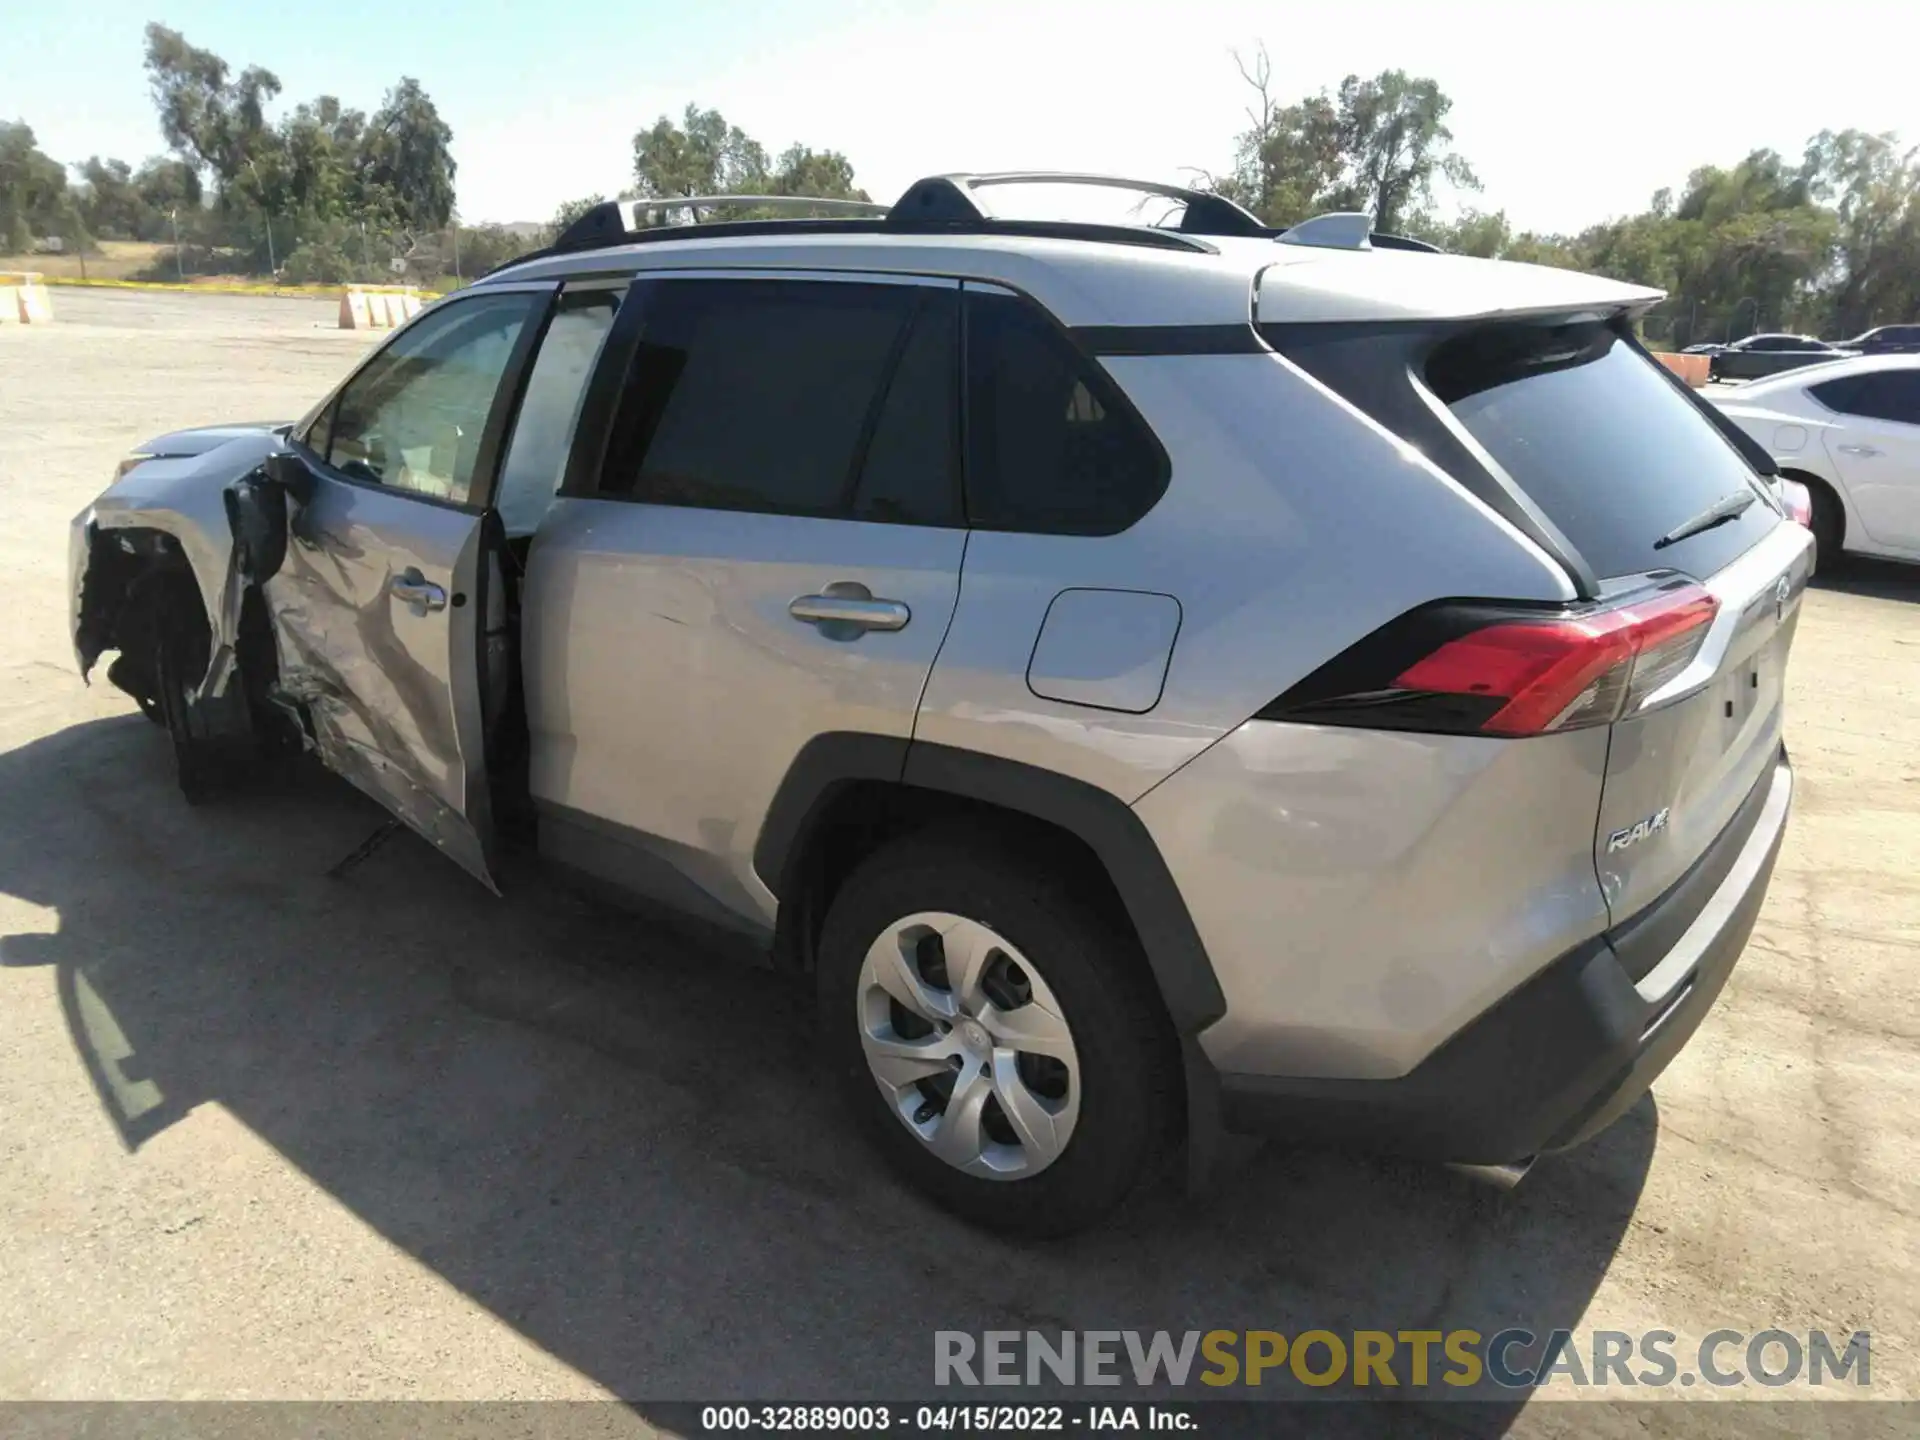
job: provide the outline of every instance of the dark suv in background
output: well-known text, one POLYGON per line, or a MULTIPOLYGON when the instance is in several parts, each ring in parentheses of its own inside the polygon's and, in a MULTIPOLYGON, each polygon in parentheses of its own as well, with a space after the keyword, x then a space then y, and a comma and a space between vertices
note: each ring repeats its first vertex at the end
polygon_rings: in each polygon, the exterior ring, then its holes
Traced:
POLYGON ((1898 324, 1875 327, 1848 341, 1841 342, 1843 348, 1866 355, 1897 353, 1920 353, 1920 324, 1898 324))

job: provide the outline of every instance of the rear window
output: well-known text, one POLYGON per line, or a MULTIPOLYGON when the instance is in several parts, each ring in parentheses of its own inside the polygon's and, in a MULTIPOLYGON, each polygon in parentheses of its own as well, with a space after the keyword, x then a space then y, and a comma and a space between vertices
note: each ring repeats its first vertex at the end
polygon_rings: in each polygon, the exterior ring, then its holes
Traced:
POLYGON ((1675 568, 1703 578, 1725 566, 1771 529, 1779 517, 1759 498, 1741 516, 1664 546, 1662 538, 1731 493, 1754 489, 1752 468, 1656 367, 1608 326, 1592 323, 1579 325, 1486 326, 1442 343, 1427 360, 1426 382, 1472 437, 1550 519, 1602 578, 1675 568))

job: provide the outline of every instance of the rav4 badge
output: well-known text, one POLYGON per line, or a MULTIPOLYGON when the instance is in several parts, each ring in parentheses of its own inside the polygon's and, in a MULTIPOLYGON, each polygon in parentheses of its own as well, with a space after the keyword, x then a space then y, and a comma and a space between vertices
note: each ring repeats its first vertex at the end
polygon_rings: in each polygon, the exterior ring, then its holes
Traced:
POLYGON ((1653 815, 1631 826, 1613 832, 1608 836, 1607 853, 1620 851, 1665 829, 1670 815, 1670 808, 1664 807, 1653 815))

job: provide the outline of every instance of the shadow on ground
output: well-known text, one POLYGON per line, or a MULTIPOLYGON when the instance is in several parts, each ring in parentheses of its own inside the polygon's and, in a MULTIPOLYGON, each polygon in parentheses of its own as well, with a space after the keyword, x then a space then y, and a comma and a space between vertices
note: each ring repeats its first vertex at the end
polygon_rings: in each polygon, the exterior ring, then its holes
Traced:
POLYGON ((0 937, 0 962, 55 966, 68 1025, 96 1083, 104 1116, 131 1149, 207 1102, 225 1107, 368 1224, 566 1363, 640 1406, 664 1399, 929 1397, 935 1329, 1388 1329, 1576 1326, 1627 1227, 1653 1150, 1657 1120, 1650 1100, 1584 1151, 1544 1164, 1514 1196, 1500 1196, 1438 1169, 1267 1149, 1209 1200, 1150 1197, 1103 1231, 1055 1246, 1016 1246, 963 1228, 896 1184, 855 1137, 816 1061, 804 986, 723 964, 640 921, 537 887, 503 903, 407 835, 342 881, 322 873, 366 835, 379 813, 330 776, 302 775, 268 793, 192 811, 173 793, 162 738, 137 717, 87 723, 0 756, 0 813, 32 819, 0 829, 0 889, 58 912, 58 933, 0 937))
POLYGON ((1846 555, 1837 566, 1824 564, 1812 583, 1818 588, 1871 598, 1920 603, 1920 566, 1846 555))

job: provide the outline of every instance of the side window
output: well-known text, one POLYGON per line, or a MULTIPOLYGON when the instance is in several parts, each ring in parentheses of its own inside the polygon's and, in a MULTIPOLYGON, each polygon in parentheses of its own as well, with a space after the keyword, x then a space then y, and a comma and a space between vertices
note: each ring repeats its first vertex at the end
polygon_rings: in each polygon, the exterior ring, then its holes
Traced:
POLYGON ((323 459, 328 454, 333 419, 337 406, 337 401, 331 399, 309 425, 305 433, 294 437, 323 459))
POLYGON ((535 357, 504 458, 494 503, 509 537, 529 536, 538 528, 563 477, 587 384, 623 293, 612 289, 563 292, 535 357))
POLYGON ((968 292, 966 349, 968 377, 967 497, 970 522, 983 528, 1048 533, 1099 535, 1122 531, 1152 508, 1166 488, 1168 467, 1158 443, 1109 380, 1043 313, 1024 299, 992 293, 968 292))
POLYGON ((642 329, 601 477, 600 493, 662 504, 807 516, 847 516, 861 510, 874 519, 917 519, 951 472, 951 457, 923 426, 952 421, 937 403, 938 313, 923 330, 915 322, 928 293, 922 286, 776 280, 660 280, 641 291, 642 329), (864 465, 872 471, 872 483, 855 492, 864 465))
POLYGON ((1888 370, 1849 377, 1812 387, 1813 395, 1829 409, 1866 418, 1920 426, 1920 370, 1888 370))
POLYGON ((349 477, 458 503, 468 502, 484 429, 521 331, 547 297, 529 293, 502 293, 452 301, 428 313, 397 337, 348 383, 334 409, 326 460, 349 477))
POLYGON ((959 396, 959 291, 923 287, 910 331, 889 380, 871 434, 853 504, 853 519, 956 527, 965 524, 960 505, 959 396))
POLYGON ((1864 402, 1865 392, 1873 377, 1869 375, 1854 375, 1824 382, 1808 387, 1809 393, 1826 409, 1843 414, 1868 414, 1861 407, 1864 402))
POLYGON ((1881 372, 1876 400, 1882 417, 1905 425, 1920 426, 1920 370, 1903 369, 1881 372))

